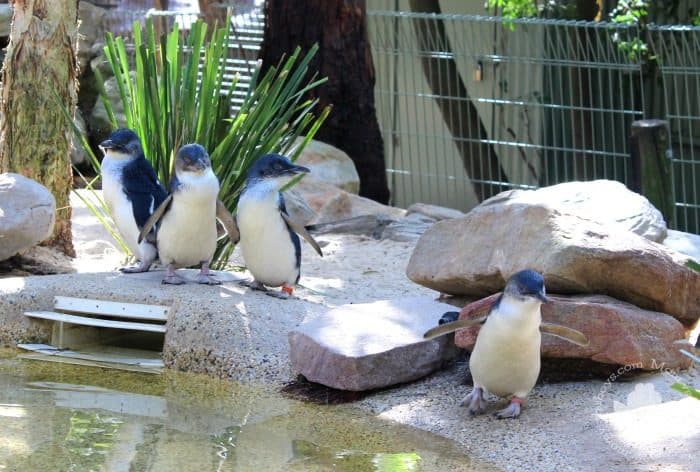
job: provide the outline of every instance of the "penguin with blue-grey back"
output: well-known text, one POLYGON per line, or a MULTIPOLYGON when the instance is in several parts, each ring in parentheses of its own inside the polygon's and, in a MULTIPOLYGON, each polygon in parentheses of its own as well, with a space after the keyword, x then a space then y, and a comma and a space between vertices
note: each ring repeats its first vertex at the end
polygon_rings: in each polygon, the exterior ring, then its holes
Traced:
POLYGON ((148 220, 139 236, 139 240, 145 239, 153 227, 157 227, 156 240, 161 262, 167 266, 167 271, 162 283, 177 285, 185 283, 185 279, 176 273, 175 269, 199 265, 200 271, 196 279, 197 283, 213 285, 222 283, 211 273, 209 266, 215 252, 217 240, 217 218, 222 224, 234 244, 238 242, 239 235, 234 218, 223 203, 218 197, 220 186, 218 179, 212 169, 210 157, 204 147, 198 144, 188 144, 181 147, 176 153, 173 177, 169 185, 170 193, 148 220))
POLYGON ((157 227, 144 232, 144 237, 139 240, 139 234, 149 218, 167 197, 167 193, 159 181, 151 164, 146 160, 140 139, 132 129, 117 129, 99 145, 104 154, 101 164, 101 174, 103 197, 119 233, 128 248, 138 260, 138 265, 120 268, 125 273, 147 272, 158 256, 155 237, 157 227))
POLYGON ((267 154, 257 159, 248 170, 245 187, 239 198, 236 214, 236 220, 240 233, 240 247, 247 267, 254 279, 243 283, 251 288, 279 298, 289 298, 300 278, 301 250, 300 235, 322 256, 321 249, 302 224, 294 220, 288 213, 281 189, 296 176, 309 173, 309 169, 292 163, 287 157, 277 154, 267 154), (271 291, 266 287, 281 287, 281 291, 271 291))
POLYGON ((508 406, 496 412, 497 418, 517 418, 520 414, 522 405, 527 395, 535 385, 540 371, 541 332, 560 337, 580 346, 588 345, 588 338, 579 331, 560 325, 542 322, 540 306, 549 301, 546 295, 543 275, 527 268, 512 275, 507 282, 503 292, 485 316, 471 319, 462 319, 441 324, 427 331, 423 338, 429 339, 471 326, 482 325, 480 329, 469 360, 469 366, 473 380, 473 390, 461 401, 461 406, 466 406, 471 415, 482 413, 486 408, 485 391, 510 400, 508 406))

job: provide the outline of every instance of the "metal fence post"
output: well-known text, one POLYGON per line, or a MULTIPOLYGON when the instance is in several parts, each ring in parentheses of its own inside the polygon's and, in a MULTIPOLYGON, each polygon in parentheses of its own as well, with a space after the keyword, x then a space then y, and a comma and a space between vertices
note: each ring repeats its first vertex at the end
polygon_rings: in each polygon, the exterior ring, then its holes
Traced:
POLYGON ((670 226, 674 208, 674 198, 671 179, 671 164, 667 153, 668 149, 668 121, 658 119, 636 120, 631 124, 630 147, 632 170, 632 190, 644 195, 663 215, 669 227, 670 226))

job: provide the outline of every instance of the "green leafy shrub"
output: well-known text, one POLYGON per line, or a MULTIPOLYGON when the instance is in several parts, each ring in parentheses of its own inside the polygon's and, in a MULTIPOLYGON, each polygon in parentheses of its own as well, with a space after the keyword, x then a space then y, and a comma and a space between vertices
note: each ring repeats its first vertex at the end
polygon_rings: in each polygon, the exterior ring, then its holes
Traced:
MULTIPOLYGON (((269 153, 281 153, 295 160, 314 135, 330 112, 330 108, 325 109, 317 116, 313 113, 318 101, 304 98, 307 91, 326 81, 313 75, 308 80, 309 64, 317 49, 317 45, 302 55, 299 47, 288 57, 261 76, 259 64, 254 70, 251 85, 236 116, 230 118, 231 94, 238 76, 226 70, 225 59, 230 55, 228 27, 216 28, 208 35, 208 25, 199 19, 185 35, 175 25, 172 31, 157 38, 152 21, 147 20, 144 30, 138 21, 133 27, 134 47, 133 58, 129 55, 123 38, 107 35, 105 49, 106 58, 114 74, 126 116, 126 126, 135 130, 141 139, 146 157, 152 164, 160 180, 166 185, 170 179, 175 154, 181 145, 198 142, 210 153, 213 169, 221 184, 220 198, 233 213, 248 170, 257 157, 269 153), (295 147, 295 139, 303 135, 302 143, 295 147), (225 93, 225 81, 233 82, 225 93)), ((222 269, 234 248, 226 237, 219 242, 212 266, 222 269)), ((103 223, 108 223, 103 202, 86 202, 103 223)), ((114 129, 119 125, 102 87, 101 96, 114 129)), ((99 173, 99 162, 92 155, 92 162, 99 173)))

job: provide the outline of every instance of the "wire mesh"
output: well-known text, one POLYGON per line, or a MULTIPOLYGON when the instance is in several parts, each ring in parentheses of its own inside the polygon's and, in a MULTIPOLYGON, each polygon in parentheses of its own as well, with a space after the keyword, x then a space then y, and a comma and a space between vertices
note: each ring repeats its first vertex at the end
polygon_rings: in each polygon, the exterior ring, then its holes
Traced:
POLYGON ((700 27, 657 27, 650 28, 650 37, 662 80, 662 91, 670 133, 672 172, 672 181, 675 201, 673 226, 688 232, 700 233, 700 59, 700 27))
POLYGON ((494 17, 369 11, 368 25, 377 74, 375 94, 380 123, 385 139, 385 151, 395 204, 403 207, 420 200, 466 210, 499 191, 516 188, 533 188, 565 181, 609 178, 627 183, 631 177, 627 136, 631 122, 643 116, 642 74, 639 59, 625 53, 618 43, 640 37, 637 28, 609 24, 550 20, 517 20, 508 24, 494 17))

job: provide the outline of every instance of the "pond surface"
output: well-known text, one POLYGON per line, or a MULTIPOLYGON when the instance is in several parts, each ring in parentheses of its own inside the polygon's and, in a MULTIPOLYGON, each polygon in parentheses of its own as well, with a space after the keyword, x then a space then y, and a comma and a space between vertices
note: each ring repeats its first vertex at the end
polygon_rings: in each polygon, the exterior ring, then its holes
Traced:
POLYGON ((288 399, 268 389, 236 384, 199 375, 171 372, 155 375, 19 359, 16 351, 0 349, 0 471, 227 471, 416 471, 485 470, 484 466, 472 463, 455 443, 431 434, 380 420, 359 412, 350 406, 319 406, 288 399))

